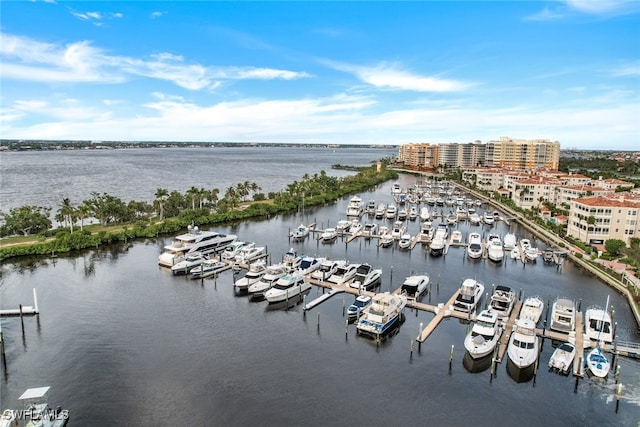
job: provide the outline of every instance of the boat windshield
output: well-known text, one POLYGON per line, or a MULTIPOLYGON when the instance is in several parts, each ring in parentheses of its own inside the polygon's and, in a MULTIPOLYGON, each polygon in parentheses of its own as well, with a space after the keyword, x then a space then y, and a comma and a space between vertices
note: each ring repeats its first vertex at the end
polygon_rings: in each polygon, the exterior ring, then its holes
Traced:
POLYGON ((514 338, 513 343, 516 347, 524 349, 534 349, 534 342, 527 342, 521 341, 516 338, 514 338))
POLYGON ((352 304, 356 307, 359 308, 365 307, 368 303, 368 301, 366 302, 359 300, 354 300, 356 301, 352 304))
POLYGON ((602 354, 593 352, 590 356, 590 361, 600 363, 608 363, 608 361, 602 354))

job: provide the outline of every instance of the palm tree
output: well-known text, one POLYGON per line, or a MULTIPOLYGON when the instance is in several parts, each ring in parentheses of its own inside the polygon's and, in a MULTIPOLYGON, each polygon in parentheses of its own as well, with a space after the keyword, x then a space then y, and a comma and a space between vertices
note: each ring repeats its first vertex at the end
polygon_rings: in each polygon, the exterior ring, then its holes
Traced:
POLYGON ((185 195, 191 199, 192 209, 195 210, 195 202, 198 197, 198 192, 199 190, 194 186, 193 186, 188 190, 187 190, 185 195))
POLYGON ((158 188, 155 194, 155 200, 157 203, 159 207, 159 212, 160 220, 164 219, 163 218, 164 212, 164 201, 168 198, 169 194, 167 189, 159 188, 158 188))
POLYGON ((208 197, 210 203, 214 206, 216 205, 220 191, 218 188, 212 188, 214 189, 210 190, 207 197, 208 197))
POLYGON ((60 209, 58 211, 58 218, 64 219, 63 220, 65 228, 68 221, 71 233, 73 233, 73 223, 75 215, 75 210, 71 203, 69 198, 64 198, 61 205, 60 209))
POLYGON ((84 203, 79 206, 78 207, 76 211, 80 220, 80 225, 82 231, 83 229, 83 225, 84 219, 88 218, 92 213, 91 208, 88 204, 84 203))

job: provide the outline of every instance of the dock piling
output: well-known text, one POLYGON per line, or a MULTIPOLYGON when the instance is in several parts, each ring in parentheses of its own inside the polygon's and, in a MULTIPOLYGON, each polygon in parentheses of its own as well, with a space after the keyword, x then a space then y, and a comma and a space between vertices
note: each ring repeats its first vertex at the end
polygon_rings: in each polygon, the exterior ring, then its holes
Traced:
POLYGON ((616 398, 616 402, 615 413, 618 413, 619 408, 619 404, 622 390, 622 385, 621 383, 617 385, 616 398))
POLYGON ((318 312, 317 315, 317 330, 319 334, 320 331, 320 312, 318 312))
POLYGON ((454 352, 454 345, 451 345, 450 355, 449 360, 449 373, 451 373, 452 368, 452 364, 454 352))

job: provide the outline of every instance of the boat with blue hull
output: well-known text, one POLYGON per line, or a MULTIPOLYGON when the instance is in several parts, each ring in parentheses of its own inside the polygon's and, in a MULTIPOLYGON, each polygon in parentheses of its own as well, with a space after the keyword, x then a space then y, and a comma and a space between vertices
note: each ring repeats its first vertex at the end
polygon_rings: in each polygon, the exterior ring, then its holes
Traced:
POLYGON ((358 321, 356 327, 359 334, 377 338, 386 334, 397 324, 401 321, 403 314, 403 310, 407 302, 407 298, 402 295, 392 294, 388 293, 377 294, 373 296, 371 305, 367 307, 361 317, 358 321))

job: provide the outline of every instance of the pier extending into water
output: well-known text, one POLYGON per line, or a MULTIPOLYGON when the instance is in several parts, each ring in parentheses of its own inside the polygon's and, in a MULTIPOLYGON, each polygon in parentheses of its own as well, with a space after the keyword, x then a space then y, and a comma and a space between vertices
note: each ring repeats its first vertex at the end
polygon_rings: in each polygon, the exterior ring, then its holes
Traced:
POLYGON ((34 306, 23 306, 21 303, 17 309, 0 309, 0 316, 16 316, 31 315, 35 315, 39 314, 39 310, 36 290, 37 289, 33 288, 33 294, 34 306))

